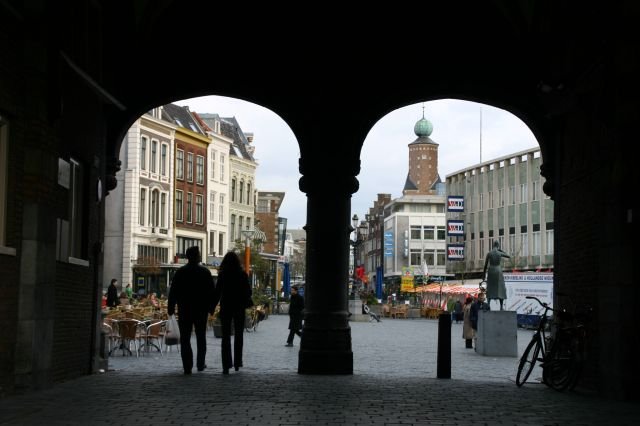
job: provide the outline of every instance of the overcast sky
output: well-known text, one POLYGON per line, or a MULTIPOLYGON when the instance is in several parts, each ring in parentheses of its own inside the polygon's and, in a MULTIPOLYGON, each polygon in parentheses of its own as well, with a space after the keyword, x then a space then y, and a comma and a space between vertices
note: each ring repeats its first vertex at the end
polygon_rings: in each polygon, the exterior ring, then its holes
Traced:
MULTIPOLYGON (((480 133, 482 133, 482 162, 526 149, 539 146, 534 136, 522 121, 507 111, 471 102, 448 99, 424 103, 425 117, 433 124, 432 140, 439 144, 439 173, 443 182, 447 175, 480 162, 480 133), (482 108, 482 132, 480 132, 480 112, 482 108)), ((256 188, 261 191, 282 191, 286 193, 279 215, 288 219, 287 229, 300 229, 306 223, 306 197, 298 188, 299 173, 298 168, 299 150, 294 134, 286 123, 275 113, 258 105, 235 99, 216 96, 209 96, 175 102, 179 105, 188 105, 191 111, 202 113, 216 113, 223 117, 235 116, 244 132, 254 132, 255 157, 259 164, 257 169, 256 188)), ((422 118, 422 103, 403 107, 389 114, 376 123, 367 136, 362 151, 361 172, 358 178, 360 189, 352 198, 352 212, 363 218, 379 193, 390 193, 393 198, 400 197, 408 172, 408 144, 416 139, 413 129, 416 122, 422 118)))

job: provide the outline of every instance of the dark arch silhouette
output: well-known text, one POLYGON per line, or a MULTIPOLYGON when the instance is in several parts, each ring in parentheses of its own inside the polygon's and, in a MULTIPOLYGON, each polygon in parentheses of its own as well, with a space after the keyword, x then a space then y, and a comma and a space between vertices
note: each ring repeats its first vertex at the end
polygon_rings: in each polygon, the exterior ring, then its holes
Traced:
POLYGON ((96 368, 98 313, 90 308, 98 301, 103 223, 98 181, 108 190, 114 187, 118 147, 129 124, 149 108, 169 102, 213 93, 247 100, 271 109, 289 124, 300 144, 300 189, 307 194, 307 318, 297 371, 306 374, 351 374, 354 367, 342 285, 347 281, 350 197, 357 190, 361 147, 368 131, 379 118, 398 107, 420 101, 449 97, 486 103, 514 113, 532 129, 543 152, 544 191, 555 199, 556 287, 579 301, 590 301, 598 307, 587 370, 593 388, 611 397, 630 397, 637 378, 633 346, 622 343, 634 330, 631 310, 622 308, 633 278, 631 237, 632 211, 630 200, 636 181, 626 143, 639 118, 636 104, 637 48, 631 31, 639 15, 636 3, 597 2, 593 4, 500 1, 466 4, 462 11, 456 3, 425 4, 425 10, 411 6, 370 10, 370 17, 317 9, 314 20, 285 14, 255 18, 225 5, 186 1, 145 2, 75 1, 0 6, 0 114, 3 128, 10 128, 7 154, 2 159, 8 180, 1 192, 6 209, 0 242, 3 297, 10 309, 0 322, 3 330, 0 370, 3 389, 30 388, 85 374, 96 368), (57 160, 79 159, 85 165, 84 234, 77 253, 81 261, 70 261, 56 249, 56 227, 67 217, 68 191, 57 180, 57 160), (64 324, 84 324, 75 330, 64 324))

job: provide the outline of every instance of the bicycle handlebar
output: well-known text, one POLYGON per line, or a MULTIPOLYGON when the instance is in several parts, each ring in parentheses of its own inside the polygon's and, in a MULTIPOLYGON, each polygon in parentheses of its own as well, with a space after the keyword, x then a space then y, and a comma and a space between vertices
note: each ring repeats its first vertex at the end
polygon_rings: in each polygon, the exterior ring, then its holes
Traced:
POLYGON ((546 309, 553 311, 554 309, 550 307, 549 306, 548 304, 543 302, 539 299, 537 297, 531 296, 525 296, 526 299, 531 299, 535 300, 542 306, 546 309))

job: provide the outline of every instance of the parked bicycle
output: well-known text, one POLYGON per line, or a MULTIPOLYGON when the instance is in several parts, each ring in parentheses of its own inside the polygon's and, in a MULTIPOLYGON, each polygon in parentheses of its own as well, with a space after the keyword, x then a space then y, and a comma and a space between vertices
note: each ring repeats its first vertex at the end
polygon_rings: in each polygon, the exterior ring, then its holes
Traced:
POLYGON ((542 380, 547 386, 560 391, 574 388, 577 384, 581 374, 586 352, 586 330, 585 323, 591 318, 591 308, 587 306, 581 313, 569 312, 565 310, 554 309, 534 296, 528 296, 525 298, 536 300, 544 309, 540 321, 531 341, 526 348, 519 362, 516 378, 516 384, 521 387, 528 379, 536 363, 540 361, 543 371, 542 380), (555 312, 553 324, 550 321, 549 312, 555 312))
POLYGON ((249 332, 256 331, 258 325, 260 321, 264 320, 266 317, 266 308, 262 305, 257 305, 259 306, 254 306, 248 309, 245 318, 245 330, 249 332))

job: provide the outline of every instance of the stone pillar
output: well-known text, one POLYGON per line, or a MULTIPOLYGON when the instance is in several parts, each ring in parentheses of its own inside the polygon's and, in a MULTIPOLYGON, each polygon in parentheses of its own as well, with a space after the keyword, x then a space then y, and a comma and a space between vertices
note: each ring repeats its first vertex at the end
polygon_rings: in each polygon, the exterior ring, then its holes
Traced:
POLYGON ((48 387, 51 383, 51 369, 55 299, 56 261, 55 253, 56 243, 55 237, 56 225, 49 209, 38 203, 25 203, 23 217, 23 237, 21 248, 19 295, 17 336, 15 351, 15 384, 17 389, 48 387))
POLYGON ((359 170, 359 160, 354 167, 334 164, 329 168, 312 167, 317 164, 331 164, 331 162, 311 161, 312 170, 306 170, 301 159, 300 171, 304 175, 300 180, 300 189, 307 194, 307 223, 305 227, 307 238, 306 265, 307 271, 305 290, 305 310, 303 334, 301 341, 298 370, 299 374, 353 374, 353 357, 348 319, 348 292, 350 235, 352 228, 350 223, 351 209, 351 194, 357 191, 358 183, 355 176, 359 170))

